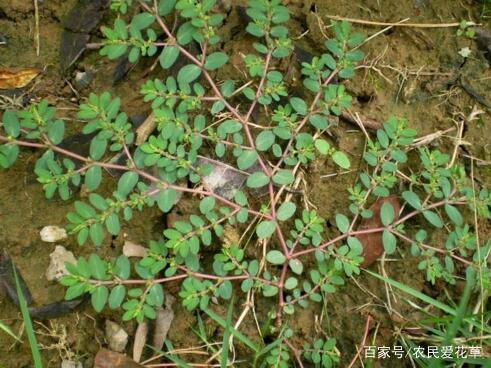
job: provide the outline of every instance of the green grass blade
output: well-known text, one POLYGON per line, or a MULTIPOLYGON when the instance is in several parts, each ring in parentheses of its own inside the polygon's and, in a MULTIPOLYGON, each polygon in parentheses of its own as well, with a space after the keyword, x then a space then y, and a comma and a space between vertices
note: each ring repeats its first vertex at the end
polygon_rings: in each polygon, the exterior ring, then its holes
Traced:
POLYGON ((444 345, 450 345, 457 333, 463 319, 465 315, 467 307, 471 294, 475 279, 475 271, 470 266, 467 271, 465 287, 457 309, 457 313, 447 331, 444 341, 444 345))
POLYGON ((233 311, 233 299, 232 297, 227 313, 226 325, 224 329, 222 348, 220 363, 221 368, 226 368, 228 364, 229 342, 230 334, 233 329, 232 323, 233 311))
MULTIPOLYGON (((256 353, 258 352, 259 348, 249 339, 244 335, 235 329, 231 327, 230 331, 238 340, 251 349, 256 353)), ((211 318, 217 323, 224 328, 226 328, 227 324, 225 320, 211 310, 207 308, 206 308, 202 310, 211 318)))
POLYGON ((6 325, 1 322, 0 323, 0 330, 2 330, 9 335, 19 342, 21 342, 21 341, 18 336, 16 336, 12 330, 6 325))
POLYGON ((283 340, 284 339, 280 338, 262 348, 256 355, 256 358, 258 358, 262 355, 266 354, 267 353, 283 342, 283 340))
POLYGON ((35 335, 28 309, 26 301, 23 293, 15 267, 13 267, 13 271, 15 279, 16 285, 16 289, 22 316, 24 321, 26 332, 31 350, 35 368, 42 368, 42 364, 39 349, 35 335))
MULTIPOLYGON (((439 301, 432 298, 427 295, 399 282, 389 278, 384 277, 378 274, 371 271, 365 269, 364 271, 376 278, 389 284, 412 296, 417 298, 453 316, 457 316, 457 311, 453 308, 439 301)), ((472 315, 467 317, 463 318, 464 321, 478 328, 482 328, 481 324, 475 321, 472 315)), ((484 331, 488 332, 491 329, 485 328, 484 331)))
MULTIPOLYGON (((147 345, 150 349, 159 354, 160 354, 174 363, 180 368, 190 368, 190 366, 176 355, 170 354, 156 348, 150 345, 147 345)), ((165 347, 166 345, 167 350, 171 351, 175 349, 174 348, 171 342, 167 339, 164 341, 165 347)))
POLYGON ((198 323, 199 332, 196 328, 191 327, 191 329, 196 335, 207 347, 213 354, 211 355, 213 355, 219 350, 215 348, 213 344, 209 342, 209 340, 206 334, 206 330, 202 319, 200 315, 198 313, 197 317, 198 323))
POLYGON ((392 279, 387 278, 382 276, 378 274, 365 269, 364 271, 377 278, 401 290, 410 295, 415 297, 444 311, 449 314, 453 315, 457 314, 455 310, 449 306, 422 293, 410 287, 392 279))

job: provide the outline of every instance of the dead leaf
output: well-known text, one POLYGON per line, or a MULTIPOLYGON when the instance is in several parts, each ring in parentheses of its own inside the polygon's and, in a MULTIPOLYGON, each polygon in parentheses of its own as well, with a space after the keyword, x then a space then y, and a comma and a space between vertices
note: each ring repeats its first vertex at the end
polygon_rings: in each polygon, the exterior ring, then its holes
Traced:
POLYGON ((93 31, 102 18, 109 4, 109 0, 79 0, 76 4, 65 17, 62 22, 64 29, 61 37, 60 50, 60 65, 62 72, 65 72, 81 55, 86 48, 86 45, 90 37, 90 32, 93 31))
MULTIPOLYGON (((382 236, 382 232, 362 234, 356 236, 363 246, 363 254, 364 260, 360 267, 365 268, 375 262, 384 252, 382 236)), ((390 196, 386 198, 380 198, 368 209, 374 213, 371 218, 362 220, 357 230, 371 229, 383 227, 380 216, 380 210, 382 205, 387 202, 391 204, 394 210, 394 221, 397 221, 399 217, 400 207, 398 200, 396 196, 390 196)))
POLYGON ((143 323, 139 323, 137 329, 135 333, 133 348, 133 360, 136 362, 140 362, 141 357, 145 346, 148 332, 148 323, 146 319, 143 323))
POLYGON ((171 295, 167 293, 165 301, 165 309, 161 307, 156 309, 157 315, 155 321, 155 327, 153 337, 153 347, 158 350, 162 350, 167 334, 171 326, 172 322, 174 318, 174 313, 172 307, 173 303, 175 302, 175 298, 171 295))
POLYGON ((102 18, 109 4, 109 0, 79 0, 64 18, 62 23, 64 28, 76 33, 90 33, 95 28, 102 18))
POLYGON ((7 89, 22 88, 26 86, 40 74, 40 70, 32 68, 27 68, 25 69, 14 70, 8 69, 0 69, 0 89, 7 89))
POLYGON ((4 291, 14 304, 19 305, 19 301, 13 269, 15 269, 19 282, 20 286, 23 291, 24 297, 26 301, 27 305, 32 304, 32 296, 28 287, 22 276, 21 272, 19 270, 14 264, 12 260, 5 249, 2 250, 4 251, 0 250, 0 295, 4 291))
POLYGON ((136 136, 135 143, 138 147, 139 146, 145 142, 151 133, 152 133, 156 126, 155 116, 153 112, 145 119, 145 120, 136 130, 136 136))
POLYGON ((210 174, 202 178, 202 182, 206 189, 210 190, 228 199, 233 198, 235 194, 244 184, 247 178, 247 172, 243 172, 227 164, 201 156, 197 160, 197 165, 206 165, 208 164, 212 166, 212 170, 210 174))
POLYGON ((65 30, 62 35, 60 45, 60 66, 62 71, 65 72, 81 55, 86 48, 86 45, 90 38, 89 34, 73 32, 65 30))

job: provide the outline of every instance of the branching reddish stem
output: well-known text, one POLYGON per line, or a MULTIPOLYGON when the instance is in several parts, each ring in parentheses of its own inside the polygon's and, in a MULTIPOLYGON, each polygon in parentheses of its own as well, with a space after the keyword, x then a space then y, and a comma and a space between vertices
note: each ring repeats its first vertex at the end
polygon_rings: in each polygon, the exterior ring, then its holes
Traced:
MULTIPOLYGON (((436 252, 447 255, 467 265, 471 265, 472 263, 463 258, 456 255, 451 252, 446 251, 443 249, 433 247, 426 244, 420 244, 423 248, 430 249, 436 252)), ((389 231, 406 242, 410 244, 414 243, 414 241, 408 237, 398 232, 391 229, 389 231)))
MULTIPOLYGON (((451 201, 445 199, 426 206, 426 203, 430 196, 423 203, 424 209, 412 211, 389 226, 358 230, 353 230, 358 218, 357 214, 350 224, 348 231, 325 242, 317 247, 312 247, 295 252, 299 239, 289 249, 283 232, 277 218, 277 205, 282 191, 275 197, 272 178, 282 166, 297 136, 308 122, 310 117, 319 111, 317 104, 322 97, 326 86, 335 78, 340 70, 334 69, 324 81, 319 77, 320 88, 313 98, 308 112, 298 124, 284 149, 281 157, 275 165, 268 166, 266 159, 258 154, 257 161, 263 173, 269 178, 268 191, 270 199, 271 214, 264 213, 248 207, 248 213, 260 217, 261 219, 275 222, 275 232, 285 258, 278 281, 272 281, 257 277, 251 278, 264 284, 275 285, 278 289, 278 306, 276 320, 277 327, 281 327, 284 306, 288 304, 293 304, 307 297, 310 293, 301 296, 285 304, 285 282, 287 277, 290 260, 324 249, 351 236, 389 231, 406 242, 412 242, 412 240, 395 229, 397 225, 401 224, 424 211, 440 207, 448 203, 455 204, 465 204, 463 200, 451 201)), ((178 43, 174 35, 158 12, 157 2, 154 0, 153 8, 143 1, 138 0, 141 7, 146 11, 154 15, 158 24, 168 38, 167 42, 160 42, 155 45, 162 46, 171 45, 177 47, 182 55, 201 69, 201 74, 208 83, 214 95, 201 97, 202 101, 222 101, 225 107, 234 118, 241 123, 246 139, 243 149, 257 151, 251 128, 262 128, 249 121, 263 93, 263 89, 272 60, 272 50, 268 51, 265 58, 263 72, 253 100, 246 114, 241 113, 237 107, 232 106, 222 94, 219 87, 205 67, 206 58, 209 48, 207 41, 203 42, 201 56, 195 56, 178 43)), ((0 135, 0 142, 33 148, 48 149, 84 163, 83 167, 76 172, 81 172, 94 165, 109 169, 133 172, 162 188, 171 188, 177 191, 213 197, 223 204, 233 208, 232 213, 217 222, 222 222, 239 211, 241 206, 211 191, 171 184, 137 167, 128 146, 123 142, 123 151, 128 161, 128 165, 123 165, 96 161, 52 144, 44 133, 41 143, 13 139, 0 135)), ((218 283, 227 280, 244 280, 252 277, 245 269, 241 275, 219 276, 192 271, 182 265, 177 266, 179 274, 153 280, 156 283, 166 283, 190 277, 207 280, 214 280, 218 283)), ((127 280, 89 280, 91 284, 102 285, 127 284, 147 284, 148 280, 135 279, 127 280)), ((372 316, 368 316, 361 345, 349 366, 353 366, 361 353, 369 331, 372 316)), ((468 265, 472 263, 445 250, 423 245, 423 247, 446 254, 468 265)), ((302 366, 298 350, 285 338, 285 342, 294 354, 300 366, 302 366)), ((225 140, 220 141, 227 146, 237 146, 236 144, 225 140)), ((88 43, 88 47, 95 48, 101 45, 88 43)), ((315 285, 312 292, 316 291, 321 285, 315 285)), ((371 193, 367 190, 365 201, 371 193)), ((199 133, 203 138, 207 138, 205 134, 199 133)))
POLYGON ((299 124, 283 152, 282 156, 278 162, 273 169, 271 174, 274 174, 282 165, 284 160, 287 156, 288 152, 294 141, 294 137, 298 134, 307 122, 315 110, 316 105, 323 93, 323 88, 329 84, 332 80, 338 73, 339 71, 336 69, 331 72, 331 73, 321 85, 319 92, 315 96, 309 108, 309 112, 299 124))
POLYGON ((428 206, 421 210, 415 210, 411 212, 405 216, 394 222, 391 226, 387 227, 382 227, 366 229, 354 231, 349 231, 334 238, 315 248, 311 248, 300 251, 295 253, 291 255, 291 258, 296 258, 316 251, 317 250, 321 250, 339 241, 342 241, 347 238, 351 236, 380 232, 384 231, 386 229, 391 230, 396 226, 403 223, 413 217, 423 212, 423 211, 432 209, 440 207, 446 204, 459 205, 463 205, 468 202, 462 201, 455 201, 449 202, 447 199, 434 203, 428 206))
MULTIPOLYGON (((0 134, 0 142, 7 142, 10 144, 15 144, 21 146, 42 149, 51 149, 56 152, 79 161, 89 163, 93 165, 97 165, 103 168, 125 171, 134 171, 140 176, 154 183, 160 183, 163 187, 175 189, 176 191, 185 192, 207 196, 211 196, 236 210, 241 208, 239 205, 211 191, 206 191, 201 189, 189 188, 182 186, 170 184, 136 167, 132 168, 123 165, 94 161, 92 159, 88 158, 54 145, 43 143, 37 143, 18 140, 12 140, 0 134)), ((272 221, 272 216, 249 208, 248 212, 253 215, 259 216, 272 221)))

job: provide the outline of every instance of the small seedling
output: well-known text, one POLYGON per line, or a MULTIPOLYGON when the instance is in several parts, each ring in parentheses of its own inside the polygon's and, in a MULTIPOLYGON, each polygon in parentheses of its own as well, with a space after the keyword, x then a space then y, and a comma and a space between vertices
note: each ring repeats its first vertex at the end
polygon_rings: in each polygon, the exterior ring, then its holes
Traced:
POLYGON ((472 39, 475 37, 475 29, 471 26, 464 20, 462 20, 459 25, 459 27, 457 31, 457 36, 462 36, 467 38, 472 39))

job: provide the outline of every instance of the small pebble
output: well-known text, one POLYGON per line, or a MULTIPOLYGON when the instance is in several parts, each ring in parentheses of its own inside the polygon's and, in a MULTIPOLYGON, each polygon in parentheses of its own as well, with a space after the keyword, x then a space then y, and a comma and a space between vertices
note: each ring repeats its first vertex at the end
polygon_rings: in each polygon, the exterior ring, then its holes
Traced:
POLYGON ((106 320, 105 330, 106 336, 110 349, 117 352, 123 352, 125 349, 128 342, 128 335, 124 329, 116 323, 109 320, 106 320))
POLYGON ((74 83, 75 87, 77 90, 81 90, 85 88, 89 85, 93 78, 93 73, 91 72, 77 72, 75 76, 74 83))
POLYGON ((68 273, 65 266, 65 262, 71 263, 75 264, 77 262, 72 252, 68 251, 63 246, 57 245, 54 251, 50 255, 51 260, 46 273, 46 278, 50 281, 56 281, 68 273))
POLYGON ((53 243, 67 238, 67 234, 65 229, 59 227, 50 225, 51 226, 45 226, 40 232, 41 240, 45 242, 48 242, 53 243))
POLYGON ((76 362, 68 360, 63 360, 61 364, 61 368, 83 368, 83 366, 81 362, 76 362))
POLYGON ((123 254, 127 257, 138 257, 140 258, 145 257, 147 250, 146 248, 140 245, 134 243, 130 241, 126 240, 124 243, 123 248, 123 254))

